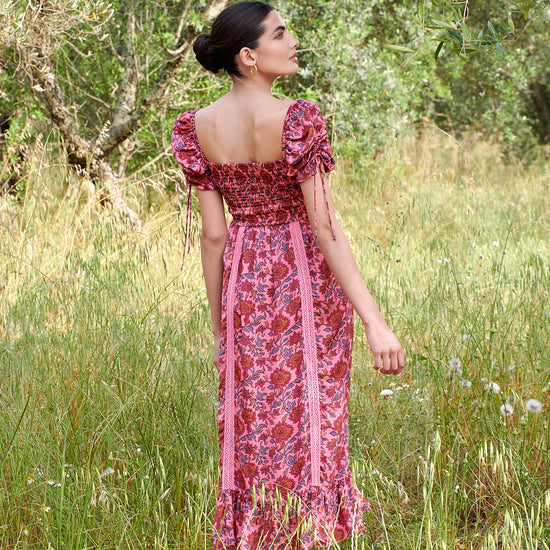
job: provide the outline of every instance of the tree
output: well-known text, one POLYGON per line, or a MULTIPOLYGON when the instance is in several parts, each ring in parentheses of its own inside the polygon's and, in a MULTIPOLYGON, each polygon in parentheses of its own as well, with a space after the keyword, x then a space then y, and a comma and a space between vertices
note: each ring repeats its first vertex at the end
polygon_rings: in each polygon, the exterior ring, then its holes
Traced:
POLYGON ((89 176, 101 190, 104 199, 136 221, 138 216, 125 204, 116 180, 124 173, 127 157, 121 149, 124 143, 141 128, 147 117, 166 100, 166 94, 204 19, 208 19, 225 5, 225 0, 211 0, 198 3, 191 0, 176 2, 167 0, 151 3, 144 0, 120 0, 110 3, 100 0, 41 0, 37 2, 6 2, 0 12, 0 25, 4 30, 0 43, 1 76, 3 87, 7 89, 0 100, 0 113, 7 118, 20 102, 27 109, 37 109, 57 128, 70 165, 89 176))

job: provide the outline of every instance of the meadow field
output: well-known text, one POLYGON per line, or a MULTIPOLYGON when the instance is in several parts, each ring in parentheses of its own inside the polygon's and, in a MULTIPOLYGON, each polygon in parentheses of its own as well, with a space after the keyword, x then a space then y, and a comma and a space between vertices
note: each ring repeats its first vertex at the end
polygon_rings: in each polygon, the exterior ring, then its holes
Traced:
MULTIPOLYGON (((377 158, 356 162, 339 158, 331 183, 339 216, 373 295, 406 349, 407 368, 399 377, 385 377, 372 371, 369 348, 357 323, 350 407, 350 450, 355 480, 374 507, 365 517, 368 530, 338 546, 343 549, 419 550, 423 549, 550 550, 550 329, 550 178, 542 156, 526 162, 504 158, 500 147, 468 136, 460 142, 427 126, 421 137, 399 138, 377 158)), ((201 221, 193 219, 193 246, 180 273, 185 200, 134 181, 125 182, 125 193, 144 221, 139 227, 101 205, 87 183, 70 173, 53 146, 37 152, 20 195, 0 197, 0 549, 110 550, 151 549, 207 550, 210 546, 217 473, 217 376, 211 361, 211 339, 197 237, 201 221)))

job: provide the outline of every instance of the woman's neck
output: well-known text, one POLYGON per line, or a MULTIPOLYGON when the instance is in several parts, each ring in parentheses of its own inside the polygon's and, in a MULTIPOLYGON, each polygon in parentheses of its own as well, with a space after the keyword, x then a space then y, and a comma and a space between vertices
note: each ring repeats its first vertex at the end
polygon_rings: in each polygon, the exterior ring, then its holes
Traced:
POLYGON ((245 79, 233 78, 233 85, 229 93, 231 95, 237 98, 250 98, 250 99, 263 97, 272 95, 271 90, 271 86, 275 79, 267 79, 256 73, 255 75, 245 79))

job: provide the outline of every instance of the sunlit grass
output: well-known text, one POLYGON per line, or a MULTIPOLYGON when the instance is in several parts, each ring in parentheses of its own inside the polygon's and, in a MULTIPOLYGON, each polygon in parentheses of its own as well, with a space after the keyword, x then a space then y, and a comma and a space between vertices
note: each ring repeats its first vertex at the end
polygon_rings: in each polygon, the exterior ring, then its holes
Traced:
MULTIPOLYGON (((342 544, 341 548, 423 549, 436 548, 550 548, 549 391, 550 259, 548 178, 544 164, 527 168, 501 162, 497 147, 471 141, 461 146, 450 138, 429 131, 421 140, 399 141, 379 159, 358 167, 341 160, 331 183, 341 219, 372 292, 407 350, 407 370, 400 378, 383 377, 372 372, 366 340, 357 324, 350 420, 352 467, 358 484, 373 504, 365 533, 342 544), (530 398, 542 403, 541 413, 526 410, 530 398), (391 397, 380 396, 382 389, 392 389, 391 397)), ((209 548, 217 474, 217 376, 210 362, 210 334, 194 224, 194 245, 181 273, 182 219, 176 201, 166 198, 164 207, 143 214, 143 227, 133 227, 121 217, 97 204, 93 193, 44 158, 32 166, 24 195, 0 198, 0 548, 176 548, 185 550, 209 548)), ((140 187, 128 187, 128 194, 139 203, 140 187)))

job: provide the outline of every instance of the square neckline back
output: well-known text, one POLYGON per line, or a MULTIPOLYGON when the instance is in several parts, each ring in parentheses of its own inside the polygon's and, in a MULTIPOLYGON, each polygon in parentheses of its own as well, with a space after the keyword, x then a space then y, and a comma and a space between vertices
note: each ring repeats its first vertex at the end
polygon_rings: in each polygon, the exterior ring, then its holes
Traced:
POLYGON ((196 113, 202 109, 199 108, 190 111, 191 115, 192 136, 199 154, 203 161, 208 165, 212 167, 231 167, 254 166, 269 166, 276 165, 286 160, 284 155, 285 133, 288 119, 293 108, 300 100, 299 98, 292 101, 287 110, 283 122, 283 126, 281 138, 281 147, 283 154, 281 158, 270 161, 260 162, 236 162, 218 163, 208 160, 199 142, 196 130, 195 119, 196 113))

